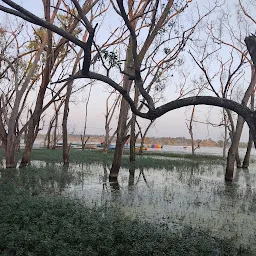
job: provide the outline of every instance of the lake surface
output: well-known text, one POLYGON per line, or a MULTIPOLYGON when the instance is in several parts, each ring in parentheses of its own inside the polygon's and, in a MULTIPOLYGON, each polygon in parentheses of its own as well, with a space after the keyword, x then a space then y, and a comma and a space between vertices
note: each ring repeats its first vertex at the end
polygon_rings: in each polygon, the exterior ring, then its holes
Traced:
POLYGON ((107 208, 110 205, 117 205, 126 215, 138 218, 169 227, 174 232, 178 232, 185 226, 208 231, 215 237, 226 238, 231 238, 238 246, 242 245, 246 247, 250 245, 256 252, 256 165, 252 164, 249 170, 238 169, 235 174, 234 181, 232 184, 225 184, 224 179, 225 166, 218 164, 196 164, 189 160, 181 159, 179 165, 174 168, 154 169, 141 169, 129 170, 125 168, 121 169, 118 184, 108 183, 109 167, 96 164, 88 165, 72 165, 67 169, 59 165, 52 166, 43 162, 37 161, 33 163, 35 167, 39 166, 48 169, 54 169, 58 177, 43 185, 46 192, 61 194, 69 197, 78 198, 91 205, 100 205, 107 208))
MULTIPOLYGON (((191 147, 184 148, 183 146, 176 146, 168 145, 164 145, 162 149, 148 149, 148 151, 170 152, 173 152, 187 154, 191 154, 191 147)), ((213 155, 222 156, 223 152, 223 149, 220 147, 201 147, 197 149, 196 149, 195 153, 198 154, 202 154, 213 155)), ((239 148, 239 153, 242 158, 244 156, 246 152, 246 148, 239 148)), ((254 158, 256 158, 256 152, 255 148, 252 148, 251 152, 251 156, 254 158)), ((226 151, 227 154, 228 150, 228 148, 226 151)))

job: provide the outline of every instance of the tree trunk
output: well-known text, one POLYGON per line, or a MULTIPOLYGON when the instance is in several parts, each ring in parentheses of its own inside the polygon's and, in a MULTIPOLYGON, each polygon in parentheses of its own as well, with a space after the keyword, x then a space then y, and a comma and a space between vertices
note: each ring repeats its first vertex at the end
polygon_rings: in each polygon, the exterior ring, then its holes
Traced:
POLYGON ((227 143, 228 129, 227 125, 225 123, 224 130, 224 136, 223 151, 223 158, 226 158, 226 153, 227 143))
MULTIPOLYGON (((242 166, 240 157, 239 153, 239 149, 237 148, 236 154, 235 157, 236 166, 237 168, 241 168, 242 166)), ((238 142, 238 146, 239 148, 239 144, 238 142)), ((240 140, 239 141, 240 143, 240 140)))
MULTIPOLYGON (((130 132, 130 161, 131 163, 135 162, 136 154, 135 150, 136 138, 135 130, 136 120, 136 116, 134 113, 132 116, 130 132)), ((136 108, 138 104, 139 91, 137 87, 135 87, 135 90, 134 101, 136 108)))
POLYGON ((228 138, 228 119, 226 115, 226 111, 228 110, 223 109, 224 123, 224 136, 223 151, 223 158, 226 158, 226 153, 228 138))
POLYGON ((55 124, 54 128, 53 141, 53 145, 52 149, 56 149, 57 141, 57 136, 58 122, 58 116, 59 114, 60 113, 56 112, 55 124))
POLYGON ((191 145, 192 155, 196 154, 195 153, 195 148, 193 134, 193 122, 195 111, 195 104, 192 108, 191 116, 190 119, 189 124, 186 123, 191 139, 191 145))
POLYGON ((15 150, 14 150, 10 148, 6 151, 5 156, 6 164, 6 168, 14 168, 16 167, 15 156, 15 150))
MULTIPOLYGON (((231 140, 231 145, 232 147, 232 142, 234 137, 238 135, 235 135, 236 131, 232 115, 231 116, 231 111, 227 109, 226 108, 227 115, 228 113, 228 118, 230 122, 231 128, 230 136, 231 140)), ((237 168, 240 168, 241 166, 241 162, 239 154, 238 147, 235 154, 235 159, 237 168)), ((234 167, 233 168, 234 170, 235 166, 235 162, 233 162, 234 167)), ((240 136, 241 138, 241 135, 240 136)))
POLYGON ((85 146, 90 137, 86 138, 88 139, 85 138, 87 126, 88 109, 88 106, 91 94, 92 87, 92 83, 90 86, 87 102, 86 100, 85 116, 84 126, 83 135, 81 135, 82 150, 86 149, 85 148, 85 146))
POLYGON ((109 144, 109 133, 110 129, 108 124, 106 124, 105 127, 105 136, 103 148, 103 152, 107 153, 109 144))
POLYGON ((191 145, 192 155, 195 155, 195 148, 193 134, 192 126, 191 129, 189 131, 191 139, 191 145))
MULTIPOLYGON (((121 165, 123 146, 125 141, 124 141, 127 134, 127 124, 126 126, 128 116, 129 106, 127 102, 124 98, 122 98, 117 129, 116 147, 115 150, 112 165, 109 176, 109 180, 114 181, 112 180, 117 180, 118 175, 121 165)), ((131 49, 131 40, 130 40, 126 55, 125 72, 129 74, 130 73, 134 71, 129 67, 132 66, 133 61, 131 49)), ((130 91, 130 87, 131 89, 132 82, 127 75, 124 75, 123 80, 123 87, 126 91, 128 94, 130 91)))
POLYGON ((16 166, 15 156, 16 150, 17 147, 15 138, 13 136, 9 136, 12 137, 7 139, 7 144, 5 150, 5 156, 6 164, 6 168, 15 168, 16 166))
POLYGON ((121 166, 122 152, 123 148, 123 144, 121 139, 122 139, 120 135, 118 136, 117 136, 115 152, 114 153, 114 157, 113 159, 111 168, 109 176, 109 182, 117 180, 118 174, 121 166))
MULTIPOLYGON (((251 151, 253 143, 253 139, 251 135, 251 132, 249 132, 249 139, 246 152, 243 162, 243 164, 242 168, 248 168, 249 166, 251 151)), ((254 96, 254 90, 253 93, 251 95, 251 101, 250 105, 251 111, 254 111, 254 105, 255 101, 254 96)))
POLYGON ((248 168, 249 166, 251 151, 253 143, 253 140, 251 134, 249 134, 249 139, 246 152, 243 162, 243 164, 242 168, 248 168))
POLYGON ((131 163, 134 163, 135 161, 135 145, 136 141, 135 136, 136 138, 135 131, 135 127, 136 117, 133 113, 131 122, 130 137, 130 157, 129 159, 131 163))
MULTIPOLYGON (((25 147, 22 159, 20 164, 20 168, 27 166, 30 162, 30 158, 32 149, 35 139, 37 135, 36 128, 33 124, 34 118, 32 118, 28 127, 28 131, 26 136, 25 139, 25 147)), ((39 124, 39 118, 37 115, 38 119, 38 126, 39 124)))
MULTIPOLYGON (((128 114, 129 107, 128 104, 124 98, 122 98, 121 103, 121 105, 119 117, 117 131, 116 146, 113 159, 112 166, 110 172, 109 179, 113 181, 113 180, 117 179, 118 175, 121 165, 123 146, 125 142, 125 139, 127 131, 127 125, 126 125, 128 114)), ((124 85, 123 88, 130 92, 130 88, 132 83, 129 79, 128 76, 124 75, 124 85)))
POLYGON ((63 146, 63 163, 64 165, 68 165, 69 163, 69 151, 70 147, 68 145, 68 137, 67 126, 69 110, 69 103, 72 90, 72 86, 73 82, 69 82, 69 83, 67 86, 67 90, 64 107, 63 120, 62 124, 63 146))
POLYGON ((228 152, 227 164, 226 169, 225 180, 228 181, 232 181, 233 177, 235 160, 236 161, 237 159, 237 165, 239 164, 240 160, 239 158, 238 160, 238 148, 242 131, 244 122, 244 119, 240 116, 238 116, 236 130, 233 136, 231 145, 228 152))
POLYGON ((53 125, 54 119, 52 119, 49 124, 48 130, 46 136, 45 141, 47 141, 46 147, 48 148, 46 149, 50 149, 51 139, 51 132, 53 125))

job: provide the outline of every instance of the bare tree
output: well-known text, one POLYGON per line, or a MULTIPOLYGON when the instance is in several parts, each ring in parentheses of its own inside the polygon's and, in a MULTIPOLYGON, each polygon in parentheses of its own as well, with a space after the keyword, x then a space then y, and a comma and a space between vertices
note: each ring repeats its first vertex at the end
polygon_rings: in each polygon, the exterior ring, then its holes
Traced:
MULTIPOLYGON (((28 104, 27 100, 31 89, 38 79, 38 76, 34 73, 38 69, 37 60, 37 54, 33 53, 36 51, 27 50, 23 51, 22 47, 26 48, 28 46, 28 42, 22 42, 21 38, 17 38, 24 26, 21 24, 13 31, 8 32, 8 31, 2 28, 1 35, 1 55, 0 59, 2 71, 0 76, 2 81, 0 100, 0 137, 4 146, 6 163, 6 168, 11 168, 16 166, 15 157, 15 152, 18 147, 21 135, 25 130, 26 126, 22 126, 22 120, 23 116, 28 109, 28 104), (10 49, 16 49, 14 50, 8 50, 10 49)), ((43 49, 38 49, 39 51, 43 49)))
MULTIPOLYGON (((139 2, 136 7, 134 1, 128 1, 128 12, 126 12, 123 1, 117 1, 119 11, 130 34, 126 55, 126 61, 124 69, 124 79, 123 88, 128 94, 132 85, 132 81, 134 81, 135 91, 134 100, 135 108, 137 108, 137 99, 140 93, 146 100, 146 105, 150 110, 154 110, 154 103, 152 98, 148 97, 148 93, 145 88, 143 76, 141 70, 143 65, 146 70, 147 68, 147 64, 143 63, 147 55, 151 57, 158 50, 164 48, 163 43, 151 51, 152 42, 155 40, 161 29, 164 30, 170 19, 173 19, 184 10, 188 5, 188 1, 183 5, 177 4, 178 8, 173 8, 173 1, 168 1, 164 7, 159 4, 159 1, 155 2, 151 1, 139 2), (136 31, 140 31, 140 27, 144 26, 148 28, 146 39, 140 48, 138 46, 139 33, 137 36, 136 31), (145 26, 146 17, 151 21, 150 26, 145 26), (152 7, 153 11, 150 11, 152 7), (130 66, 134 66, 131 69, 130 66)), ((122 149, 124 144, 127 139, 126 128, 126 124, 128 112, 128 105, 123 98, 121 105, 117 133, 116 148, 110 174, 110 178, 115 179, 118 174, 121 165, 122 149)), ((184 31, 181 37, 182 39, 178 41, 173 49, 165 48, 166 56, 158 66, 163 66, 176 59, 183 48, 194 29, 193 25, 190 29, 184 31)), ((130 159, 134 162, 134 140, 135 134, 134 130, 135 124, 135 116, 133 116, 131 127, 131 135, 130 159)), ((168 34, 170 37, 162 41, 163 42, 169 42, 172 29, 171 30, 168 34)))
MULTIPOLYGON (((248 62, 251 64, 252 78, 251 82, 245 92, 241 102, 246 105, 253 90, 255 84, 253 72, 254 68, 252 63, 247 55, 248 51, 242 42, 241 33, 237 32, 239 36, 236 36, 236 31, 233 31, 229 24, 227 24, 231 32, 230 42, 222 38, 222 35, 215 36, 213 27, 211 24, 208 29, 209 33, 209 38, 211 38, 216 46, 211 52, 204 44, 202 59, 198 62, 193 55, 191 55, 205 76, 209 84, 209 88, 217 97, 228 98, 232 98, 235 85, 238 85, 245 72, 244 66, 248 62), (219 70, 211 75, 209 74, 213 73, 211 68, 206 69, 207 63, 207 59, 211 61, 212 55, 216 56, 217 62, 219 65, 219 70), (229 49, 230 55, 229 59, 224 60, 219 52, 223 49, 229 49), (216 86, 219 90, 214 85, 218 78, 220 86, 216 86), (240 54, 240 60, 235 56, 240 54)), ((226 180, 233 176, 235 160, 237 163, 237 167, 241 167, 241 163, 238 151, 239 143, 244 123, 244 119, 238 115, 236 127, 231 113, 228 109, 226 110, 231 126, 231 138, 232 142, 228 154, 226 172, 226 180)))

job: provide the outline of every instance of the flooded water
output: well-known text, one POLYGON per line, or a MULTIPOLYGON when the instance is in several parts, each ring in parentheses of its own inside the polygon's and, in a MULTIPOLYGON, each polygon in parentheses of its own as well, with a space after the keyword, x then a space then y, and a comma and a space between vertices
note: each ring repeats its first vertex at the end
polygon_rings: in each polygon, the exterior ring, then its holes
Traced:
POLYGON ((224 175, 225 167, 218 164, 202 164, 191 165, 189 161, 183 161, 183 164, 169 170, 167 166, 165 169, 137 169, 133 170, 121 169, 118 184, 112 184, 108 182, 109 167, 95 164, 93 165, 72 165, 67 169, 58 164, 52 167, 43 162, 36 161, 33 166, 49 169, 58 170, 58 175, 48 183, 46 182, 45 189, 55 193, 59 193, 69 197, 79 198, 88 204, 106 206, 114 204, 121 207, 122 211, 129 216, 135 217, 152 222, 166 225, 175 232, 179 232, 182 227, 187 226, 210 232, 214 237, 227 238, 231 238, 238 245, 249 246, 256 250, 256 164, 251 165, 250 170, 245 170, 241 169, 237 170, 232 184, 225 184, 224 179, 224 175))

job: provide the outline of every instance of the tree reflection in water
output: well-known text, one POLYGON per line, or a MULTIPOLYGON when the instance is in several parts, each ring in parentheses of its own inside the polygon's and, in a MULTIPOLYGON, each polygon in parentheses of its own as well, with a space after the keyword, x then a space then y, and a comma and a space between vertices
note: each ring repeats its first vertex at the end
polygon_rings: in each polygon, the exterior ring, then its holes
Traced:
POLYGON ((134 190, 135 173, 135 167, 133 164, 129 169, 129 173, 128 186, 128 190, 130 191, 134 190))
POLYGON ((140 171, 138 179, 136 183, 136 185, 139 183, 140 179, 140 177, 142 177, 147 187, 149 187, 149 185, 146 178, 144 171, 144 168, 140 167, 140 171))

